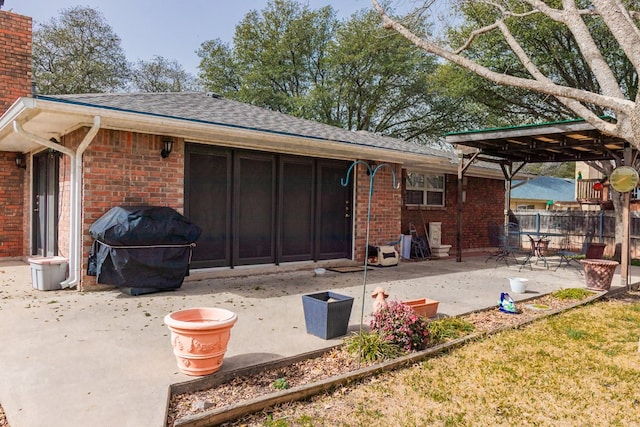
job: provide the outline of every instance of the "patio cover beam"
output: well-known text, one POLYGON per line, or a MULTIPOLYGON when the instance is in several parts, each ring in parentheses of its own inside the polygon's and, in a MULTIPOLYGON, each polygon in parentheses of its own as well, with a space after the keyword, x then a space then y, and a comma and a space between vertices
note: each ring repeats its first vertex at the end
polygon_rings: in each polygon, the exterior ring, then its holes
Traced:
MULTIPOLYGON (((500 128, 452 133, 447 134, 445 140, 460 150, 476 149, 473 159, 481 158, 485 161, 493 161, 500 164, 505 176, 505 225, 508 220, 508 212, 510 201, 511 178, 527 163, 607 160, 624 159, 624 164, 629 165, 638 155, 638 150, 632 148, 627 141, 603 134, 582 119, 555 122, 506 128, 500 128), (523 162, 518 169, 512 170, 513 162, 523 162)), ((629 226, 629 216, 630 196, 628 192, 623 194, 623 236, 621 260, 621 285, 629 287, 629 263, 630 259, 629 246, 630 231, 629 226)), ((459 171, 458 253, 461 254, 462 204, 461 188, 462 184, 462 172, 459 171)), ((463 166, 464 154, 459 162, 463 166)), ((457 261, 461 261, 460 254, 457 261)))

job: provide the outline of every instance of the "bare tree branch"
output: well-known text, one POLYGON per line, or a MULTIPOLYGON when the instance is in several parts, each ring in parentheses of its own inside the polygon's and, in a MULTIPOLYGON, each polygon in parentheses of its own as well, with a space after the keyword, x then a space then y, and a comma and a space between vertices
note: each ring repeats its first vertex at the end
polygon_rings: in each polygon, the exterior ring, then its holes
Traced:
POLYGON ((457 49, 452 52, 455 54, 459 54, 469 48, 475 39, 481 35, 489 32, 494 30, 499 27, 498 22, 492 24, 479 29, 474 30, 463 45, 457 49))
POLYGON ((635 104, 628 100, 598 94, 580 89, 559 85, 540 82, 536 80, 517 77, 495 72, 461 55, 445 49, 432 42, 420 38, 398 22, 388 16, 377 0, 370 0, 382 18, 385 28, 393 29, 422 49, 463 67, 489 80, 499 84, 512 86, 539 92, 558 97, 569 97, 581 102, 596 104, 611 110, 632 113, 635 104))
POLYGON ((598 82, 603 90, 603 94, 620 98, 624 98, 622 91, 611 69, 604 59, 589 30, 582 18, 583 14, 592 14, 592 11, 578 10, 574 0, 563 0, 563 4, 564 10, 560 10, 549 7, 547 4, 540 0, 526 0, 530 5, 540 11, 546 16, 554 20, 567 26, 573 35, 580 50, 585 58, 598 82))
POLYGON ((640 69, 640 35, 637 28, 626 9, 619 0, 592 0, 597 12, 609 29, 621 48, 624 52, 629 60, 637 70, 640 69))
MULTIPOLYGON (((516 17, 501 5, 481 0, 476 1, 492 5, 502 14, 494 23, 475 30, 460 49, 454 51, 441 46, 431 40, 423 39, 389 16, 376 0, 371 0, 374 7, 381 17, 384 27, 395 30, 421 49, 445 59, 497 84, 515 87, 556 97, 559 101, 604 133, 625 139, 640 148, 640 106, 625 97, 612 69, 608 64, 590 33, 583 16, 588 14, 594 16, 602 12, 603 6, 620 0, 593 0, 594 10, 576 8, 575 0, 563 0, 563 9, 553 9, 541 0, 523 0, 531 6, 532 10, 519 13, 518 16, 527 16, 534 13, 541 13, 555 21, 566 25, 576 41, 578 48, 594 75, 603 93, 585 89, 581 87, 573 87, 555 83, 540 71, 510 32, 505 22, 505 16, 516 17), (478 37, 495 29, 499 29, 512 50, 533 78, 525 78, 498 72, 486 67, 463 55, 464 50, 468 48, 478 37), (613 112, 617 120, 617 124, 602 120, 588 107, 590 105, 613 112)), ((606 25, 613 25, 618 21, 623 30, 617 32, 627 34, 636 25, 629 25, 632 14, 621 15, 621 8, 615 5, 609 18, 602 18, 606 25)), ((640 60, 640 40, 635 47, 627 46, 626 52, 633 54, 638 50, 636 58, 640 60)))
MULTIPOLYGON (((541 82, 554 85, 553 81, 543 74, 535 64, 531 60, 522 47, 517 41, 504 22, 500 21, 497 24, 507 42, 511 48, 523 65, 535 79, 541 82)), ((564 97, 557 97, 561 102, 580 116, 600 130, 607 133, 612 133, 616 131, 616 125, 603 120, 580 103, 572 99, 564 97)))

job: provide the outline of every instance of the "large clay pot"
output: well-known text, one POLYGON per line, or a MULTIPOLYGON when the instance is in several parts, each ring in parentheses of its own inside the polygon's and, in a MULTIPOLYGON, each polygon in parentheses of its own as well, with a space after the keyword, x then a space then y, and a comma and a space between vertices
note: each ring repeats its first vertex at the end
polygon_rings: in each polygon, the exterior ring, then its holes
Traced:
POLYGON ((217 308, 192 308, 169 313, 163 320, 171 332, 171 339, 179 370, 185 374, 198 376, 212 374, 220 369, 230 336, 230 331, 237 320, 237 315, 229 310, 217 308))
POLYGON ((606 291, 610 289, 613 277, 616 269, 619 263, 617 261, 596 259, 584 259, 580 261, 584 267, 587 289, 599 291, 606 291))

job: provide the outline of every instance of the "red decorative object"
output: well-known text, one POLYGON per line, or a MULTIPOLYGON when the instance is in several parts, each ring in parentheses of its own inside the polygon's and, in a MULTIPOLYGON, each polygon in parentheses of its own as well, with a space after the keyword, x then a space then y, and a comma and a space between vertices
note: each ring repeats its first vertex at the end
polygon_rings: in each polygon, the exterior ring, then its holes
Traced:
POLYGON ((603 188, 603 184, 601 182, 597 182, 593 184, 593 189, 596 191, 601 191, 603 188))

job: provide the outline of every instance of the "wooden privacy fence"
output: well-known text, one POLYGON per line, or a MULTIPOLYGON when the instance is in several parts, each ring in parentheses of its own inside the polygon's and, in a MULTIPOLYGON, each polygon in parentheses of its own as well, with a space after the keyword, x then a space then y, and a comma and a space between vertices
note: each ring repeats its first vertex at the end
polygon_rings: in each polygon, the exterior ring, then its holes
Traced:
MULTIPOLYGON (((549 247, 554 249, 565 248, 580 252, 585 238, 591 238, 592 242, 608 244, 604 255, 609 256, 613 255, 615 248, 615 213, 611 211, 533 211, 518 211, 513 212, 518 221, 522 233, 529 233, 534 236, 547 236, 550 241, 549 247)), ((630 215, 630 246, 631 258, 640 258, 640 212, 632 211, 630 215)))

